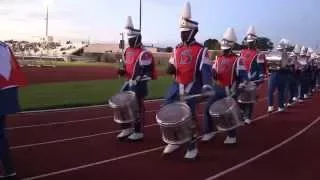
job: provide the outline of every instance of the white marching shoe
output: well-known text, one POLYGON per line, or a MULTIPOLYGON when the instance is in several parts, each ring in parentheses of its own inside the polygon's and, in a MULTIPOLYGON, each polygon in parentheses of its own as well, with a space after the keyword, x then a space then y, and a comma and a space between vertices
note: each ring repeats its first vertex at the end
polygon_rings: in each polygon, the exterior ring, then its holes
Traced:
POLYGON ((293 101, 296 102, 298 101, 297 97, 293 97, 293 101))
POLYGON ((123 129, 117 136, 117 138, 122 139, 120 138, 124 138, 128 136, 133 133, 133 128, 126 128, 128 129, 123 129))
POLYGON ((198 153, 198 148, 195 148, 191 150, 187 150, 187 151, 184 157, 186 159, 195 159, 197 157, 198 153))
POLYGON ((273 111, 274 109, 274 107, 272 106, 268 106, 268 111, 269 113, 273 111))
POLYGON ((13 178, 17 176, 17 173, 15 172, 11 172, 13 173, 6 174, 4 175, 0 174, 0 179, 8 179, 13 178))
POLYGON ((216 132, 212 132, 210 133, 204 134, 201 139, 201 141, 205 141, 204 142, 211 140, 216 134, 216 132))
POLYGON ((231 137, 227 136, 224 142, 224 144, 236 144, 237 140, 236 137, 231 137))
POLYGON ((284 112, 286 110, 284 108, 280 108, 279 106, 278 111, 279 112, 284 112))
POLYGON ((306 94, 304 94, 304 99, 308 99, 310 97, 306 94))
POLYGON ((287 107, 292 107, 293 105, 293 103, 287 103, 287 107))
POLYGON ((244 120, 245 124, 249 124, 247 125, 251 124, 252 121, 248 118, 244 120))
POLYGON ((168 144, 163 151, 163 154, 169 154, 177 150, 180 146, 181 145, 169 144, 168 144))
POLYGON ((135 132, 131 134, 128 138, 130 140, 135 141, 143 139, 144 135, 143 133, 139 133, 135 132))

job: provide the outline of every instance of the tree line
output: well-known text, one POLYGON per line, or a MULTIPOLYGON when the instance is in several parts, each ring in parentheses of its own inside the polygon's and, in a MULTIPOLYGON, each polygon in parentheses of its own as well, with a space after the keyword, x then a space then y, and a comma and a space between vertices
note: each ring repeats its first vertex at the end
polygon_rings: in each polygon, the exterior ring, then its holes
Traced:
MULTIPOLYGON (((274 48, 274 44, 273 43, 269 38, 265 37, 258 37, 257 40, 257 48, 262 51, 268 51, 273 49, 274 48)), ((208 48, 210 50, 220 50, 220 42, 216 39, 208 39, 204 42, 204 46, 208 48)), ((233 49, 236 50, 240 50, 246 48, 246 45, 244 41, 243 40, 241 44, 237 43, 235 45, 233 49)), ((171 47, 167 47, 166 50, 166 52, 172 52, 173 50, 173 48, 171 47)))

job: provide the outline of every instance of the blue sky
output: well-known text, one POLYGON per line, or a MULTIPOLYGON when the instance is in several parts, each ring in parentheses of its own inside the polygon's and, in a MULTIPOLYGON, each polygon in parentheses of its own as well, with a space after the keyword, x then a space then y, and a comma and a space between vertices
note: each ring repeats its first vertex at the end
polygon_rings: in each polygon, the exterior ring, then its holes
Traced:
MULTIPOLYGON (((224 31, 228 27, 234 27, 237 33, 239 41, 242 39, 249 25, 255 25, 257 30, 258 35, 270 37, 273 41, 277 41, 281 38, 288 38, 291 42, 314 47, 318 42, 320 45, 320 18, 317 7, 320 7, 320 0, 222 0, 190 0, 192 7, 192 13, 193 19, 199 22, 200 31, 196 38, 201 42, 208 38, 215 38, 220 39, 224 31)), ((49 34, 58 39, 91 39, 91 41, 104 42, 118 42, 128 15, 132 15, 135 26, 138 27, 139 23, 139 0, 52 0, 49 7, 50 13, 49 34)), ((0 26, 0 39, 14 38, 21 39, 28 39, 44 35, 45 29, 45 24, 44 20, 45 10, 44 0, 0 0, 0 22, 5 25, 0 26)), ((143 38, 145 42, 165 44, 173 44, 179 42, 179 19, 186 0, 143 0, 143 19, 142 24, 143 38)))

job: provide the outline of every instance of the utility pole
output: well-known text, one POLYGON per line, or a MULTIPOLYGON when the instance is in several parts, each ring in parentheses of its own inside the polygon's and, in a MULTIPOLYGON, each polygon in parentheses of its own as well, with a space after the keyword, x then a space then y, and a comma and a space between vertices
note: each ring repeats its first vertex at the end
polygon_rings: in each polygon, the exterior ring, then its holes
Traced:
MULTIPOLYGON (((125 42, 124 39, 124 33, 122 33, 124 32, 120 33, 121 37, 120 46, 122 53, 122 55, 124 55, 125 42)), ((125 56, 121 56, 123 57, 125 56)))
MULTIPOLYGON (((49 4, 47 4, 46 7, 46 19, 45 17, 46 23, 46 32, 44 42, 47 56, 49 56, 49 44, 48 40, 49 42, 48 33, 48 29, 49 13, 49 4)), ((51 61, 51 65, 53 66, 53 64, 51 61)))
POLYGON ((140 16, 140 21, 138 22, 140 22, 139 26, 140 32, 142 31, 141 27, 142 15, 142 0, 140 0, 140 4, 139 8, 140 12, 138 13, 140 13, 139 18, 140 16))
POLYGON ((122 32, 121 34, 120 32, 121 38, 120 42, 119 47, 121 50, 121 51, 122 59, 121 57, 119 64, 120 62, 119 66, 120 64, 120 69, 124 69, 124 64, 125 60, 124 53, 125 44, 124 37, 124 33, 122 32))
POLYGON ((47 38, 48 36, 48 28, 49 14, 48 16, 49 12, 49 5, 47 5, 46 8, 46 19, 45 17, 46 23, 46 34, 45 34, 47 38))

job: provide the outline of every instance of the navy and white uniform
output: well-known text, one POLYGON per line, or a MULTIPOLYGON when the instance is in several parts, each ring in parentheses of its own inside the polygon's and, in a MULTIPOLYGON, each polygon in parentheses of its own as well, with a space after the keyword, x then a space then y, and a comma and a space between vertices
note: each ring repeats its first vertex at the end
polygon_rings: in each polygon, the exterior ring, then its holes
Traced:
POLYGON ((12 164, 11 154, 7 137, 6 130, 5 132, 6 124, 6 116, 10 114, 14 114, 20 111, 20 107, 18 97, 18 87, 26 85, 26 81, 18 63, 10 48, 4 43, 0 41, 0 161, 2 165, 5 176, 14 174, 13 162, 12 164))

